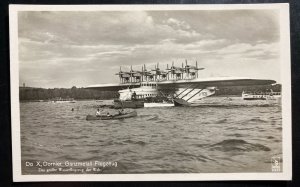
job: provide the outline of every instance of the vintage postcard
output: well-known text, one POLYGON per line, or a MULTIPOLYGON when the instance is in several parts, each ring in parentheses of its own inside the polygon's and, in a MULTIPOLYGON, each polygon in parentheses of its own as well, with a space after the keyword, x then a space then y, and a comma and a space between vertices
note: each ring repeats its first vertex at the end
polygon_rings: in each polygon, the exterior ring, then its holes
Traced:
POLYGON ((178 181, 243 180, 292 180, 291 135, 291 94, 289 8, 288 4, 236 4, 234 5, 9 5, 10 33, 12 138, 13 162, 13 177, 15 182, 24 181, 178 181))

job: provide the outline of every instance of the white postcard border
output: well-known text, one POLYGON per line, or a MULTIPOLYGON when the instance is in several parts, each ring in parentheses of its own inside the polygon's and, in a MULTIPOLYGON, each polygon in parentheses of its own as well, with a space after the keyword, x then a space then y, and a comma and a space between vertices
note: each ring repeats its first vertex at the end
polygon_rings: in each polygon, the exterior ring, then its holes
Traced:
POLYGON ((10 36, 10 58, 11 90, 11 113, 12 135, 13 177, 14 182, 28 181, 208 181, 221 180, 225 181, 232 180, 292 180, 292 149, 291 126, 291 80, 290 57, 290 41, 289 18, 289 4, 285 3, 279 3, 277 4, 229 4, 223 5, 219 4, 211 5, 133 5, 9 5, 9 12, 10 36), (280 27, 281 49, 281 70, 282 92, 282 132, 283 138, 282 142, 283 156, 283 172, 265 173, 224 173, 170 174, 90 174, 40 175, 22 175, 21 170, 21 153, 20 120, 19 85, 19 65, 18 61, 19 57, 18 46, 18 11, 108 11, 126 11, 131 10, 135 11, 142 10, 225 10, 248 9, 280 9, 280 27))

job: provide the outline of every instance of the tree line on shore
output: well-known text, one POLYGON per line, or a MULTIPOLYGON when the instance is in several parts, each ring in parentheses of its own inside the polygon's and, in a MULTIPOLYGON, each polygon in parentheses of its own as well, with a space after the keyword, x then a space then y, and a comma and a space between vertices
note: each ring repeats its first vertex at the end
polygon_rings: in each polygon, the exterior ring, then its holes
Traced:
POLYGON ((229 95, 227 96, 233 95, 237 95, 235 96, 241 95, 243 91, 258 92, 270 92, 271 90, 274 92, 281 92, 281 84, 276 84, 274 85, 268 85, 250 86, 236 86, 220 88, 216 90, 215 96, 222 96, 229 95))
POLYGON ((110 91, 102 91, 90 89, 81 88, 77 88, 74 86, 71 88, 51 88, 47 89, 43 88, 23 87, 20 87, 19 98, 20 96, 20 101, 24 101, 45 100, 52 100, 56 98, 61 98, 65 99, 72 98, 76 100, 93 99, 102 99, 100 100, 118 98, 118 92, 110 91))
MULTIPOLYGON (((118 91, 101 91, 92 89, 78 88, 74 86, 71 88, 51 88, 47 89, 43 88, 23 87, 20 87, 19 92, 20 101, 24 101, 45 100, 52 100, 56 98, 63 98, 65 99, 72 98, 76 100, 93 99, 101 100, 118 98, 118 91)), ((259 90, 262 91, 271 90, 275 92, 281 92, 281 87, 280 83, 275 85, 261 86, 254 86, 248 87, 238 86, 222 88, 217 89, 215 96, 231 96, 235 95, 236 96, 240 96, 244 90, 251 91, 255 91, 259 90)))

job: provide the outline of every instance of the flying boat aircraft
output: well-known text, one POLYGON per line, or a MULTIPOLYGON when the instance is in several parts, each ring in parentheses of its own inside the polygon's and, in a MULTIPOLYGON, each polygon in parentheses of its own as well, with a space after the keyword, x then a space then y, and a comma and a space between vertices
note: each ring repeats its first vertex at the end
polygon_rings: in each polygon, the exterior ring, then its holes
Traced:
POLYGON ((124 101, 132 99, 132 95, 135 91, 135 99, 140 100, 150 98, 154 98, 161 95, 171 98, 176 106, 185 105, 189 105, 209 96, 214 95, 217 88, 236 86, 245 86, 268 85, 276 83, 277 82, 273 80, 248 78, 242 77, 222 77, 198 78, 198 71, 205 69, 203 68, 199 68, 196 60, 195 66, 193 66, 188 64, 187 60, 180 67, 176 67, 173 61, 170 69, 168 65, 164 71, 159 68, 159 62, 151 71, 147 71, 146 65, 142 66, 142 71, 137 71, 133 70, 131 65, 130 71, 126 72, 122 71, 121 66, 119 72, 115 75, 119 75, 120 79, 120 83, 114 84, 100 84, 87 86, 88 89, 95 89, 105 91, 118 91, 120 95, 119 100, 124 101))

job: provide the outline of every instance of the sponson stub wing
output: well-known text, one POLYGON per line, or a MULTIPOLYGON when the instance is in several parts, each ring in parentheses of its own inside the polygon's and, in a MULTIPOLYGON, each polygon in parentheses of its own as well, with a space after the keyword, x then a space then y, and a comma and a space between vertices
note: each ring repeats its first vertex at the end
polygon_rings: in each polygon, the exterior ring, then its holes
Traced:
POLYGON ((124 89, 126 89, 130 87, 131 88, 135 88, 140 87, 140 83, 124 83, 120 84, 116 83, 117 84, 103 84, 91 85, 84 88, 89 89, 93 89, 101 91, 118 91, 124 89))
POLYGON ((244 78, 238 77, 216 77, 214 78, 202 78, 187 80, 171 80, 158 82, 158 89, 177 88, 185 88, 191 86, 199 88, 214 87, 222 87, 241 86, 262 85, 270 85, 275 83, 277 82, 273 80, 261 79, 244 78))

